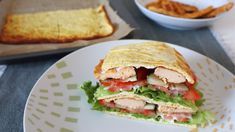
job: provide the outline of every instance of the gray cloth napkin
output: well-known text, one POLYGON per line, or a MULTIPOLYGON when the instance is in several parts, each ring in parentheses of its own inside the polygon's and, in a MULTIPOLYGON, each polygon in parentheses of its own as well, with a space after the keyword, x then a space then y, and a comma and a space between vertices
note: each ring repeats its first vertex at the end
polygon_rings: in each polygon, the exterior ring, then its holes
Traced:
POLYGON ((0 65, 0 79, 1 77, 2 76, 4 72, 7 67, 6 65, 0 65))

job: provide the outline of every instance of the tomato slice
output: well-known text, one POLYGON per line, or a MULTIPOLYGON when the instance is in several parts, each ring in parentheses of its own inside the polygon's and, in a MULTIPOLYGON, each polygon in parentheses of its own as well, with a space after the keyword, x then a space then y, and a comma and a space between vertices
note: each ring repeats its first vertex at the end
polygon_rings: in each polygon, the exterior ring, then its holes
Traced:
POLYGON ((127 113, 128 113, 130 112, 126 109, 124 109, 120 108, 120 112, 127 113))
POLYGON ((110 81, 101 81, 102 86, 105 86, 106 87, 111 85, 113 83, 110 81))
POLYGON ((186 122, 190 119, 186 118, 178 118, 177 121, 182 122, 186 122))
POLYGON ((155 111, 153 110, 142 110, 144 111, 140 112, 146 116, 154 116, 155 115, 155 111))
MULTIPOLYGON (((123 88, 127 87, 133 87, 135 84, 135 82, 123 82, 119 81, 121 82, 116 82, 114 85, 114 86, 123 88)), ((129 88, 127 88, 127 89, 128 89, 129 88)))
POLYGON ((154 110, 147 110, 141 109, 143 110, 137 109, 133 109, 129 110, 125 109, 121 109, 121 112, 128 113, 135 113, 142 114, 146 116, 155 116, 156 115, 154 110))
POLYGON ((99 100, 98 99, 99 104, 105 106, 112 108, 114 108, 115 107, 115 103, 113 101, 109 102, 107 102, 103 99, 99 100))
POLYGON ((201 97, 199 93, 193 88, 189 88, 189 90, 184 94, 184 98, 188 100, 195 101, 201 99, 201 97))
POLYGON ((99 100, 98 99, 98 103, 101 105, 105 105, 106 103, 107 102, 103 99, 99 100))

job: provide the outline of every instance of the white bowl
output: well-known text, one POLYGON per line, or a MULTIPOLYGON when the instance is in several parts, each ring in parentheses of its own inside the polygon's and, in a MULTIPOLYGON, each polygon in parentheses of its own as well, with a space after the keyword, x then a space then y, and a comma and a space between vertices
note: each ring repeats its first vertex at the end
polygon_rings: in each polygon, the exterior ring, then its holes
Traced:
MULTIPOLYGON (((173 29, 183 30, 187 30, 204 27, 210 25, 215 21, 222 18, 224 15, 228 13, 229 12, 226 12, 213 18, 194 19, 181 18, 165 15, 148 10, 145 6, 149 3, 157 0, 135 0, 135 2, 137 6, 143 14, 155 22, 165 27, 173 29)), ((188 4, 193 5, 200 9, 206 8, 206 7, 210 6, 217 7, 225 4, 230 1, 226 0, 174 0, 176 1, 188 4)))

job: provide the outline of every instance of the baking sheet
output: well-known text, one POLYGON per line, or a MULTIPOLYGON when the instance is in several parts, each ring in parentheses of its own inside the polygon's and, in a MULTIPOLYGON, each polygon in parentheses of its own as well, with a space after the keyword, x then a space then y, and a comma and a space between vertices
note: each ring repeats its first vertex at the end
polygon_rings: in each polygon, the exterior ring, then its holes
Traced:
MULTIPOLYGON (((107 0, 2 0, 0 3, 0 31, 5 21, 6 14, 10 14, 27 13, 47 11, 60 10, 78 9, 85 8, 96 7, 101 4, 104 4, 109 17, 115 28, 115 32, 110 36, 103 38, 96 39, 87 41, 85 40, 80 40, 68 43, 57 43, 25 44, 6 44, 0 43, 0 62, 1 59, 5 60, 29 56, 34 53, 38 53, 42 52, 44 55, 48 52, 55 51, 59 50, 61 54, 61 50, 68 49, 64 51, 69 51, 81 47, 93 44, 100 42, 120 39, 130 33, 133 29, 123 20, 118 16, 116 12, 112 9, 107 0)), ((57 53, 56 51, 51 53, 57 53)))

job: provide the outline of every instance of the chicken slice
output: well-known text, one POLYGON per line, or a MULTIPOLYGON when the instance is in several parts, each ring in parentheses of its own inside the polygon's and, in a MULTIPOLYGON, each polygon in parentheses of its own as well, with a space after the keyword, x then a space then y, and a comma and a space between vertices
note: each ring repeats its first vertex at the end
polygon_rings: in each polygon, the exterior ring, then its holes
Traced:
POLYGON ((102 81, 103 80, 104 80, 108 78, 117 79, 121 79, 123 80, 136 75, 136 73, 134 67, 123 67, 119 68, 111 69, 105 72, 106 73, 101 73, 100 77, 102 81))
POLYGON ((125 109, 144 109, 146 102, 142 100, 138 100, 129 98, 122 98, 124 99, 120 99, 114 100, 114 101, 117 107, 125 109))
POLYGON ((175 95, 181 94, 180 95, 186 94, 184 93, 188 91, 188 87, 184 84, 172 84, 170 87, 170 92, 175 95))
POLYGON ((103 62, 103 60, 101 60, 99 64, 96 66, 94 71, 96 78, 100 80, 104 80, 109 78, 116 79, 120 79, 122 80, 127 79, 131 77, 136 76, 135 68, 130 66, 131 67, 122 67, 110 69, 104 72, 101 69, 103 62))
POLYGON ((154 74, 165 81, 172 83, 182 83, 186 81, 186 78, 181 74, 175 71, 160 67, 158 68, 156 68, 154 72, 154 74))
POLYGON ((168 113, 172 112, 175 113, 179 113, 183 112, 188 113, 195 112, 189 108, 184 108, 176 106, 164 105, 158 105, 158 112, 163 113, 168 113))
POLYGON ((153 74, 152 74, 148 76, 147 79, 148 83, 156 86, 168 88, 168 84, 164 82, 163 81, 153 74))

